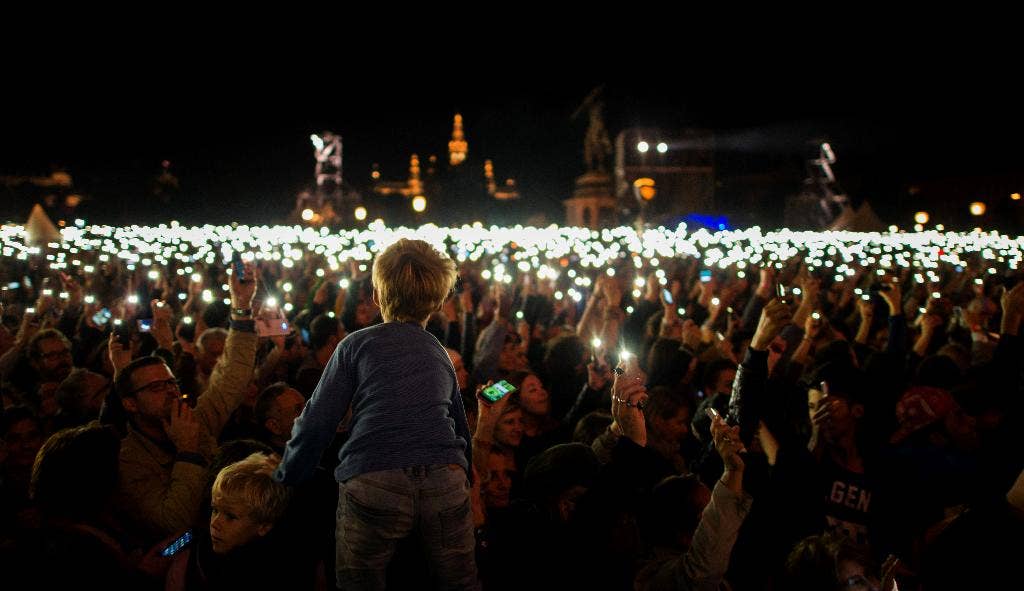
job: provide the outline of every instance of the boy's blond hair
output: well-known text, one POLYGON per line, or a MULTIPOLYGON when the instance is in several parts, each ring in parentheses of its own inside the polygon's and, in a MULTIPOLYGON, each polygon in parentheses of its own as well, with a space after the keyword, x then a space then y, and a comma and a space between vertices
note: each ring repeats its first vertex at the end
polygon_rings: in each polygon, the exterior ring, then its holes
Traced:
POLYGON ((420 240, 400 239, 376 257, 372 271, 372 280, 382 315, 387 320, 406 322, 423 322, 442 305, 454 286, 457 275, 456 265, 449 257, 437 251, 428 243, 420 240))
POLYGON ((237 502, 250 510, 250 518, 255 522, 261 524, 274 524, 283 514, 287 508, 289 499, 289 492, 286 486, 274 480, 272 474, 281 459, 275 454, 269 455, 257 452, 238 462, 228 465, 219 472, 212 487, 213 494, 237 502))

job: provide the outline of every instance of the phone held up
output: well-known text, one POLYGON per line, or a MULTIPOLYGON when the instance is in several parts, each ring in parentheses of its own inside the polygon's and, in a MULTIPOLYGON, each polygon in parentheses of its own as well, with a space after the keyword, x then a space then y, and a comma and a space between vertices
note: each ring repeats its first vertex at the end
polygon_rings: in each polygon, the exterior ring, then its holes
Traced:
POLYGON ((486 400, 492 403, 496 402, 511 393, 517 390, 517 388, 505 380, 501 380, 485 388, 481 392, 481 396, 486 400))
POLYGON ((239 277, 239 281, 243 283, 248 283, 250 280, 245 277, 245 271, 244 264, 238 251, 233 251, 231 260, 232 268, 232 272, 234 276, 239 277))
POLYGON ((173 556, 189 544, 191 543, 193 537, 191 529, 185 531, 184 534, 175 540, 161 551, 161 556, 168 557, 173 556))

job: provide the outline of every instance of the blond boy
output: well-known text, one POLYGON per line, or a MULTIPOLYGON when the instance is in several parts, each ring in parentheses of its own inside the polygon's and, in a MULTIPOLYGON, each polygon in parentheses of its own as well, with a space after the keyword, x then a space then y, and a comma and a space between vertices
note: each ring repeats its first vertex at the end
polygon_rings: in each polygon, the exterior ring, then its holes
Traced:
POLYGON ((383 251, 374 262, 372 274, 374 302, 379 305, 384 322, 349 334, 337 347, 317 387, 296 423, 275 478, 287 484, 302 482, 312 474, 347 410, 352 409, 349 439, 341 449, 335 476, 339 483, 337 534, 337 585, 347 589, 385 589, 385 572, 398 541, 416 531, 423 540, 436 586, 448 589, 478 589, 474 552, 475 544, 469 498, 470 434, 453 366, 443 346, 424 328, 430 315, 441 307, 454 285, 457 270, 452 260, 422 241, 402 239, 383 251))

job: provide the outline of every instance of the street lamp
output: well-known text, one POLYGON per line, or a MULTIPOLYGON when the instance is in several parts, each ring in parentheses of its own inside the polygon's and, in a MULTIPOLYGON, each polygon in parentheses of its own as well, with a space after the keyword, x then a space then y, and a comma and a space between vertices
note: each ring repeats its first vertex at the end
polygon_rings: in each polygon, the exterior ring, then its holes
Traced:
POLYGON ((928 213, 924 211, 920 211, 914 214, 914 219, 917 224, 925 224, 929 222, 930 217, 928 213))
POLYGON ((412 203, 412 207, 415 212, 420 213, 425 212, 426 204, 426 198, 421 195, 413 198, 412 203))
POLYGON ((986 210, 986 206, 984 202, 979 201, 971 203, 969 209, 971 214, 975 216, 979 216, 984 215, 986 210))

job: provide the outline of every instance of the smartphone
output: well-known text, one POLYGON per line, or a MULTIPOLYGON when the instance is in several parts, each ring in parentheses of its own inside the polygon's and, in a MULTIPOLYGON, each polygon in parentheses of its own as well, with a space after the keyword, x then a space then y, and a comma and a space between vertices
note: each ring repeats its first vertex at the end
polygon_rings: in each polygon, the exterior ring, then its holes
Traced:
POLYGON ((93 315, 92 319, 93 323, 99 326, 105 325, 110 319, 112 315, 108 308, 104 307, 93 315))
POLYGON ((280 336, 287 336, 291 331, 290 324, 285 320, 279 317, 274 318, 261 318, 256 320, 256 332, 259 337, 280 336))
POLYGON ((239 251, 233 251, 231 262, 234 276, 239 278, 239 282, 247 283, 248 281, 245 277, 245 269, 239 251))
POLYGON ((787 289, 783 284, 779 283, 776 286, 776 295, 780 300, 785 301, 787 296, 787 289))
POLYGON ((674 304, 674 300, 671 291, 668 289, 662 289, 662 297, 665 303, 670 304, 670 305, 674 304))
POLYGON ((138 331, 141 333, 150 332, 152 328, 153 319, 149 318, 147 319, 141 319, 137 320, 138 331))
POLYGON ((709 418, 713 420, 717 418, 721 418, 720 413, 712 406, 708 406, 706 409, 706 413, 709 418))
POLYGON ((115 326, 114 333, 117 339, 121 344, 123 346, 127 348, 131 346, 131 342, 132 332, 130 324, 123 322, 120 324, 115 326))
POLYGON ((516 387, 504 380, 502 380, 483 389, 481 395, 484 399, 490 402, 496 402, 512 392, 516 391, 516 387))
POLYGON ((705 283, 710 282, 711 278, 711 271, 707 269, 700 270, 700 282, 705 283))
POLYGON ((184 534, 175 540, 161 551, 161 556, 167 557, 175 555, 177 553, 193 541, 192 530, 186 530, 184 534))

